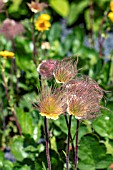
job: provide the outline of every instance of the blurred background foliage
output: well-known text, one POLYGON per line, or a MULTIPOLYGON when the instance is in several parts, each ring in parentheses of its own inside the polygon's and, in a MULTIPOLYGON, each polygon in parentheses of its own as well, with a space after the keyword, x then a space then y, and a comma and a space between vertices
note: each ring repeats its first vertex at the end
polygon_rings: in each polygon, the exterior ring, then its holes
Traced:
MULTIPOLYGON (((102 115, 94 120, 90 121, 86 120, 81 123, 79 131, 79 155, 78 170, 94 170, 99 169, 106 170, 110 170, 113 163, 113 82, 113 23, 108 19, 107 14, 110 10, 109 5, 111 0, 80 0, 49 0, 47 1, 39 1, 48 3, 49 7, 42 12, 51 14, 51 23, 52 25, 49 31, 43 33, 36 43, 38 53, 37 57, 37 61, 39 64, 42 60, 51 59, 61 59, 67 56, 78 57, 78 69, 80 69, 79 74, 83 74, 88 75, 97 81, 102 88, 107 91, 105 98, 101 103, 108 109, 102 109, 102 115), (41 48, 41 44, 46 41, 50 43, 50 49, 46 50, 41 48)), ((33 45, 32 40, 32 29, 31 21, 32 13, 26 4, 31 0, 7 0, 6 5, 9 17, 10 18, 21 22, 25 28, 25 32, 23 36, 18 36, 14 38, 17 70, 16 74, 11 75, 11 61, 7 60, 5 74, 6 75, 12 104, 16 103, 14 106, 18 120, 22 129, 23 135, 20 136, 7 101, 5 95, 5 91, 3 86, 2 75, 0 75, 0 149, 1 147, 0 156, 0 170, 46 170, 47 166, 45 152, 45 145, 43 121, 43 117, 40 117, 39 113, 32 106, 33 102, 36 102, 39 86, 40 88, 40 83, 38 79, 38 74, 32 58, 33 45), (10 86, 10 81, 12 81, 13 86, 10 86)), ((65 154, 67 133, 67 129, 64 117, 60 116, 58 120, 54 121, 50 120, 49 123, 51 148, 50 153, 51 154, 52 170, 65 170, 66 165, 65 162, 65 154)), ((11 41, 6 39, 1 33, 0 36, 0 50, 12 50, 12 46, 11 41)), ((73 117, 71 130, 73 138, 75 135, 76 121, 73 117)), ((70 157, 70 169, 73 169, 73 154, 70 147, 71 156, 70 157)), ((0 13, 0 25, 6 18, 5 13, 0 13)), ((39 16, 36 13, 35 19, 39 16)), ((37 31, 35 33, 37 36, 37 31)))

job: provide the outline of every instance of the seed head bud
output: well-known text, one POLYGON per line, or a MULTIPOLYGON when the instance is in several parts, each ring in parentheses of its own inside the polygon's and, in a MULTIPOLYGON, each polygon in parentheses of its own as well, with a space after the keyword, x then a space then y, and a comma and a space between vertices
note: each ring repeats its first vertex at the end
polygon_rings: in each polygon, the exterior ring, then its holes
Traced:
POLYGON ((42 2, 42 3, 32 1, 31 3, 27 3, 27 4, 32 12, 37 13, 41 11, 45 8, 49 6, 47 4, 42 2))
POLYGON ((52 78, 53 76, 53 71, 57 61, 55 60, 51 60, 53 59, 49 60, 45 60, 40 63, 37 69, 37 70, 42 77, 48 79, 52 78))

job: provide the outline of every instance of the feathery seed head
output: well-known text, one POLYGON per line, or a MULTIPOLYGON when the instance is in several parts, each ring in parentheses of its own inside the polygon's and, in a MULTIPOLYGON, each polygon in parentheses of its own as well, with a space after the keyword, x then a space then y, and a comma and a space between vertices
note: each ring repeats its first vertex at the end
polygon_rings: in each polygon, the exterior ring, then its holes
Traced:
POLYGON ((54 91, 53 93, 51 89, 47 90, 47 89, 43 91, 42 90, 42 94, 40 99, 38 103, 38 106, 36 106, 36 109, 39 110, 41 115, 44 116, 45 116, 50 119, 54 119, 54 120, 58 119, 59 115, 62 115, 60 114, 64 113, 64 106, 65 102, 64 104, 63 91, 60 89, 54 90, 54 91))
POLYGON ((77 73, 77 66, 74 62, 73 59, 67 58, 66 58, 62 60, 57 62, 57 63, 53 72, 53 74, 57 83, 66 83, 72 79, 74 78, 72 77, 75 77, 77 73))
POLYGON ((66 86, 67 90, 67 106, 68 104, 67 112, 72 115, 73 115, 78 119, 89 119, 95 117, 95 113, 100 112, 101 105, 100 107, 100 102, 103 96, 103 91, 98 85, 95 81, 88 77, 85 77, 85 79, 83 78, 79 78, 75 80, 70 81, 66 86))

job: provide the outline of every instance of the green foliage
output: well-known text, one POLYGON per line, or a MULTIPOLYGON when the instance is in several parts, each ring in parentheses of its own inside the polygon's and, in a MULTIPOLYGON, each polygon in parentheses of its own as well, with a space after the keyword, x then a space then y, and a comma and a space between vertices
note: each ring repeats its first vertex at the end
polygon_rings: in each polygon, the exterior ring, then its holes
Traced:
POLYGON ((70 12, 67 20, 69 25, 73 24, 76 20, 77 22, 77 20, 79 16, 83 11, 89 4, 89 1, 87 0, 86 1, 82 1, 78 3, 72 2, 70 8, 70 12))
POLYGON ((13 163, 8 160, 5 160, 4 155, 4 154, 1 150, 0 153, 0 169, 3 170, 12 170, 13 166, 13 163))
MULTIPOLYGON (((111 133, 113 129, 112 128, 113 115, 110 113, 105 113, 107 114, 103 115, 95 120, 93 123, 93 127, 97 133, 101 136, 106 138, 113 139, 113 134, 111 133)), ((107 112, 109 112, 108 110, 107 112)))
POLYGON ((107 156, 106 153, 106 149, 104 145, 99 143, 99 142, 98 138, 94 136, 88 135, 89 136, 84 136, 80 143, 79 150, 79 159, 81 160, 78 165, 78 168, 81 170, 92 169, 90 170, 101 169, 107 169, 110 164, 111 164, 113 159, 109 154, 107 156))
POLYGON ((52 8, 59 14, 63 17, 66 17, 68 15, 69 11, 69 2, 66 0, 49 0, 49 2, 52 8))
MULTIPOLYGON (((87 75, 96 80, 105 91, 105 102, 102 101, 101 115, 93 120, 85 120, 80 122, 78 139, 79 143, 78 149, 79 148, 78 154, 79 158, 78 165, 78 170, 107 170, 113 161, 113 111, 113 50, 109 51, 109 56, 104 56, 104 44, 102 44, 102 56, 100 56, 99 50, 101 50, 98 43, 98 49, 94 48, 99 39, 98 33, 100 32, 101 38, 107 38, 106 32, 113 29, 112 24, 106 17, 101 29, 101 25, 104 14, 109 10, 109 0, 102 0, 98 2, 98 0, 93 0, 93 19, 90 15, 91 11, 90 2, 89 0, 74 1, 68 0, 49 0, 49 8, 45 8, 43 12, 34 15, 34 22, 37 20, 38 16, 42 13, 47 13, 51 14, 51 26, 50 30, 40 33, 32 27, 33 18, 33 14, 27 5, 27 0, 24 1, 20 0, 15 1, 13 0, 8 0, 6 6, 9 18, 16 19, 16 21, 21 21, 26 32, 22 35, 17 35, 12 42, 12 40, 7 39, 0 32, 0 51, 5 50, 14 51, 15 55, 15 60, 6 60, 5 71, 5 78, 10 99, 9 103, 6 97, 5 86, 2 74, 0 75, 0 149, 1 147, 0 156, 0 170, 47 170, 47 163, 45 145, 45 135, 43 118, 38 111, 34 109, 34 105, 37 104, 41 87, 41 81, 43 81, 45 87, 49 84, 51 87, 54 83, 53 79, 45 81, 44 78, 40 81, 38 72, 37 71, 37 67, 42 60, 54 59, 60 60, 66 56, 70 56, 75 59, 78 55, 78 61, 77 65, 78 69, 78 75, 87 75), (10 147, 11 153, 15 157, 15 162, 5 159, 5 148, 10 147), (11 109, 14 109, 18 121, 22 130, 22 135, 19 135, 19 131, 15 121, 15 119, 11 109), (33 56, 33 30, 34 32, 37 53, 33 56), (42 49, 42 43, 46 41, 50 43, 50 49, 42 49), (63 28, 60 21, 61 16, 64 22, 63 28), (87 37, 87 44, 84 43, 87 37), (92 21, 94 25, 90 25, 92 21), (108 61, 104 61, 106 57, 108 61)), ((64 115, 61 115, 58 120, 49 120, 50 139, 50 151, 52 170, 65 170, 66 163, 67 134, 68 134, 66 121, 64 115)), ((73 169, 73 160, 72 141, 75 147, 76 123, 76 119, 72 116, 71 129, 72 140, 70 143, 70 169, 73 169)), ((0 26, 2 23, 6 17, 4 13, 0 13, 1 20, 0 21, 0 26)), ((2 66, 4 59, 0 56, 0 72, 2 73, 2 66)), ((70 117, 66 114, 67 119, 70 117)))
POLYGON ((16 159, 16 160, 21 161, 29 155, 25 152, 23 145, 24 139, 25 138, 21 137, 16 136, 18 137, 15 136, 11 142, 10 146, 11 144, 11 149, 13 154, 16 159))

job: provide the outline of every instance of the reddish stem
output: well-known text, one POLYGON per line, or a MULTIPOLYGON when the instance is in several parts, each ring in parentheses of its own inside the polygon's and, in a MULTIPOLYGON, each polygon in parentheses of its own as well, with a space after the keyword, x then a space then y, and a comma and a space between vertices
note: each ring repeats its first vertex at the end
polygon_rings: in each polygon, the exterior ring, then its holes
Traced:
MULTIPOLYGON (((7 84, 5 78, 4 71, 5 67, 4 69, 5 65, 5 63, 4 61, 2 68, 2 77, 4 84, 5 91, 7 100, 10 106, 10 96, 9 96, 7 84)), ((15 112, 13 108, 11 108, 12 113, 15 119, 16 125, 20 135, 22 135, 22 131, 19 123, 15 112)))
POLYGON ((51 164, 50 159, 49 146, 49 133, 48 122, 45 116, 44 118, 45 131, 46 139, 46 154, 48 167, 48 170, 51 170, 51 164))
POLYGON ((4 74, 4 69, 2 69, 2 77, 4 85, 6 96, 6 97, 9 103, 10 99, 8 92, 7 85, 4 74))
POLYGON ((75 167, 77 170, 78 157, 78 135, 79 125, 80 123, 78 119, 77 120, 76 133, 76 139, 75 152, 75 156, 74 161, 75 167))
MULTIPOLYGON (((73 144, 73 140, 71 135, 71 131, 70 133, 71 145, 72 145, 73 157, 75 153, 74 145, 73 144)), ((69 125, 69 124, 66 114, 64 115, 65 117, 65 121, 66 119, 67 128, 69 125)))
POLYGON ((106 19, 107 13, 106 11, 101 22, 99 31, 98 36, 99 52, 100 58, 103 56, 103 45, 105 38, 101 36, 102 32, 102 28, 105 21, 106 19))
POLYGON ((94 1, 90 0, 90 31, 91 43, 92 47, 94 45, 93 32, 93 2, 94 1))
POLYGON ((68 130, 68 137, 67 146, 66 159, 66 169, 69 170, 69 162, 70 148, 70 143, 71 129, 71 121, 72 115, 69 116, 68 130))
POLYGON ((36 60, 36 58, 35 58, 37 54, 36 45, 35 41, 34 28, 34 16, 33 14, 32 21, 32 35, 33 49, 33 61, 36 66, 37 69, 38 66, 36 60))

